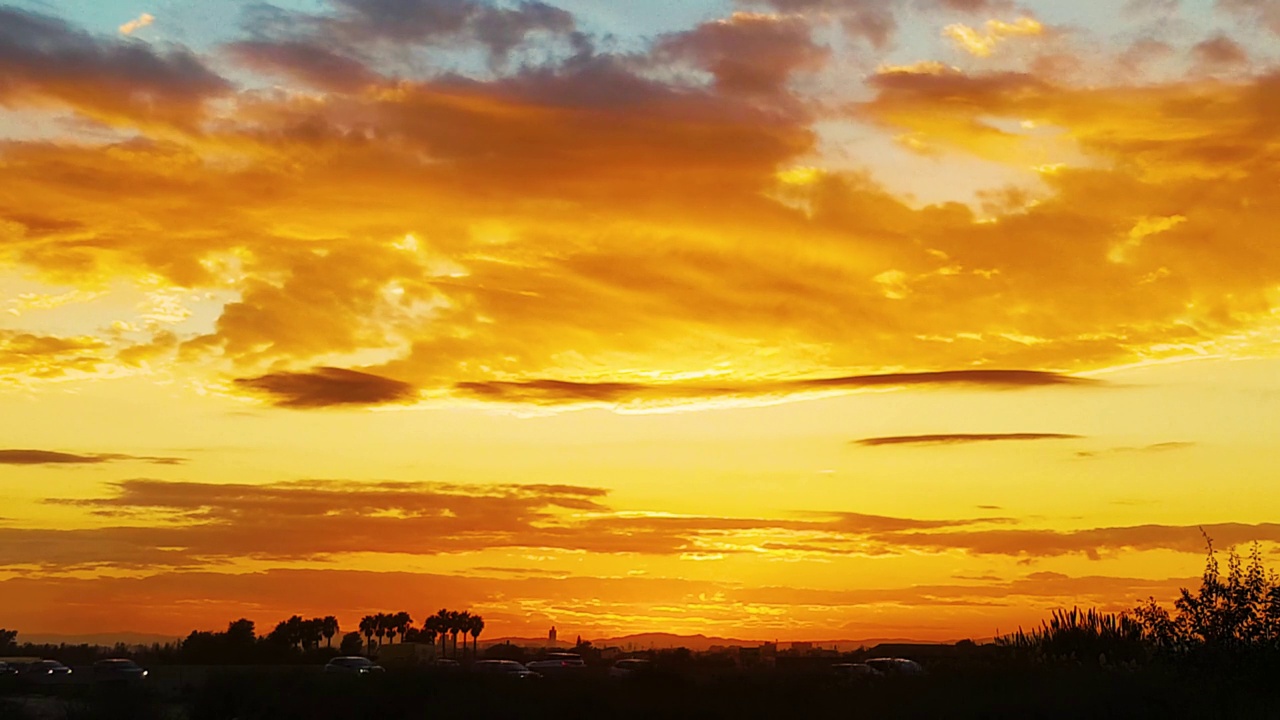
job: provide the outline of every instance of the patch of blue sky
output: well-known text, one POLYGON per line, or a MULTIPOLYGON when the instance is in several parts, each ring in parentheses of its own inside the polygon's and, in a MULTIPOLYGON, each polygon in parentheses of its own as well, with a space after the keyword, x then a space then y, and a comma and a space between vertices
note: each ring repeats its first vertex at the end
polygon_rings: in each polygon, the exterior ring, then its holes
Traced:
POLYGON ((643 50, 658 35, 690 29, 705 21, 728 17, 737 8, 731 0, 550 0, 552 4, 572 13, 583 30, 598 38, 612 38, 622 53, 643 50))

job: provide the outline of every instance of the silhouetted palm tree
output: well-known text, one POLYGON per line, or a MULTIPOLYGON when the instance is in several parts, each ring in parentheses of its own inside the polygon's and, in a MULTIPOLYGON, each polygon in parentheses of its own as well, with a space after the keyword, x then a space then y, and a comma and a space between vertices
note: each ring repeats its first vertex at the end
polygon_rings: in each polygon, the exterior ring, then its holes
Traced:
POLYGON ((400 611, 393 616, 394 626, 399 635, 402 643, 405 641, 406 635, 413 624, 412 616, 407 611, 400 611))
POLYGON ((464 631, 465 624, 466 620, 464 616, 470 616, 464 612, 451 611, 449 614, 449 630, 452 640, 453 657, 457 658, 457 641, 458 635, 464 631))
POLYGON ((442 657, 446 654, 447 644, 447 639, 450 627, 450 618, 451 614, 449 610, 442 608, 431 618, 434 620, 433 629, 437 632, 441 642, 441 655, 442 657))
POLYGON ((388 629, 388 616, 384 613, 377 613, 374 617, 374 624, 375 634, 378 638, 380 647, 388 629))
POLYGON ((372 643, 372 639, 376 632, 376 620, 374 616, 370 615, 363 616, 359 623, 359 632, 365 637, 368 648, 368 652, 372 653, 373 648, 372 643))
POLYGON ((325 616, 321 621, 321 631, 326 641, 327 647, 332 648, 332 639, 340 630, 339 624, 335 616, 325 616))
POLYGON ((469 620, 469 624, 467 631, 472 637, 473 649, 473 658, 478 658, 478 638, 484 628, 485 624, 481 615, 472 615, 469 620))
POLYGON ((300 622, 300 637, 303 650, 317 649, 321 638, 323 635, 323 618, 311 618, 300 622))

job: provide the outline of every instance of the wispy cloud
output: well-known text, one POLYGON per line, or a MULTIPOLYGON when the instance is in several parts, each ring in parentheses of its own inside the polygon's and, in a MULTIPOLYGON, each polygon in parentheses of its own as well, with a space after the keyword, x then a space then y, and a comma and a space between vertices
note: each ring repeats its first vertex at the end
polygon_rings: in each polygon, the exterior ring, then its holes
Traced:
POLYGON ((1141 446, 1127 446, 1115 447, 1098 450, 1077 451, 1076 456, 1082 458, 1092 458, 1120 454, 1151 453, 1166 452, 1190 448, 1195 446, 1196 442, 1177 441, 1173 442, 1164 442, 1141 446))
POLYGON ((965 444, 999 442, 1080 439, 1079 435, 1055 433, 997 433, 989 434, 956 433, 952 434, 931 434, 927 435, 874 437, 852 441, 853 444, 866 446, 965 444))
POLYGON ((288 408, 320 408, 344 406, 361 406, 411 402, 417 396, 413 387, 407 383, 376 375, 342 368, 322 367, 306 372, 279 372, 256 377, 236 379, 236 385, 269 397, 276 406, 288 408))
POLYGON ((1024 370, 957 370, 951 371, 865 375, 835 377, 710 383, 702 382, 646 383, 591 383, 554 380, 497 381, 457 383, 456 389, 464 394, 487 400, 550 405, 583 402, 624 403, 642 401, 713 399, 744 397, 779 396, 886 388, 952 387, 978 387, 992 389, 1010 389, 1061 386, 1102 386, 1100 381, 1058 373, 1024 370))
POLYGON ((0 465, 79 465, 129 461, 141 462, 162 465, 176 465, 185 463, 187 458, 160 456, 144 456, 116 453, 78 454, 54 451, 31 449, 0 449, 0 465))

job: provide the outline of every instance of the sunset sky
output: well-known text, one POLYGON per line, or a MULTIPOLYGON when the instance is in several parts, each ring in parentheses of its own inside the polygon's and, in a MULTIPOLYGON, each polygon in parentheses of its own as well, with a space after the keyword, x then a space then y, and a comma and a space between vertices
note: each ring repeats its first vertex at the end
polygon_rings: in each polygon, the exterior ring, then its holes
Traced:
POLYGON ((245 616, 268 628, 289 615, 337 615, 346 630, 371 611, 469 609, 486 617, 486 635, 606 636, 647 630, 784 640, 989 637, 1073 604, 1123 610, 1150 596, 1169 601, 1201 571, 1206 531, 1220 548, 1260 541, 1272 560, 1280 543, 1280 0, 273 0, 12 0, 0 6, 0 625, 29 634, 134 631, 179 636, 245 616))

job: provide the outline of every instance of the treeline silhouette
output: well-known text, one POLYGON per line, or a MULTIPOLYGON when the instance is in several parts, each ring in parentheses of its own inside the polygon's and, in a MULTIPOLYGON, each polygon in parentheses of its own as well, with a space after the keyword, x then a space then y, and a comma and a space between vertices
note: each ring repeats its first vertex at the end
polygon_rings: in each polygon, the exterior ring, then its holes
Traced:
POLYGON ((466 611, 454 611, 442 608, 418 626, 409 612, 380 612, 362 616, 357 629, 342 635, 337 650, 333 649, 333 638, 341 633, 340 623, 334 616, 305 619, 297 614, 280 622, 265 636, 257 637, 253 622, 243 618, 230 623, 224 632, 194 631, 176 647, 158 649, 163 654, 167 651, 179 662, 206 664, 236 664, 293 662, 307 656, 326 657, 338 654, 375 654, 383 645, 398 642, 434 644, 439 640, 441 657, 458 657, 458 638, 463 638, 463 656, 467 651, 467 636, 471 641, 471 652, 474 653, 485 624, 482 616, 466 611))

